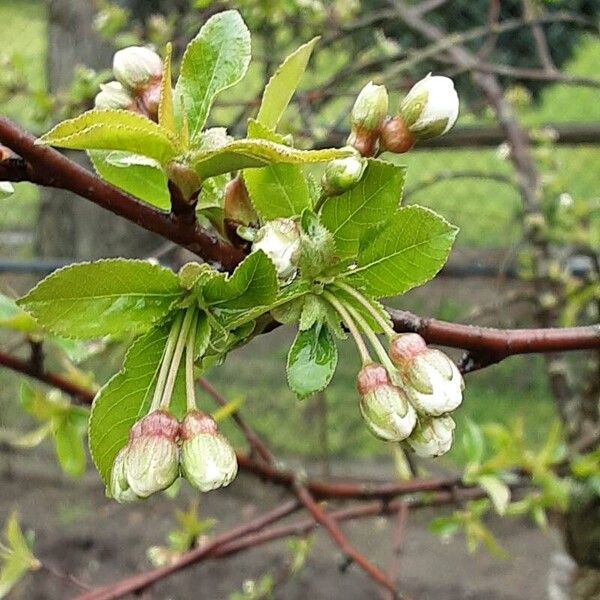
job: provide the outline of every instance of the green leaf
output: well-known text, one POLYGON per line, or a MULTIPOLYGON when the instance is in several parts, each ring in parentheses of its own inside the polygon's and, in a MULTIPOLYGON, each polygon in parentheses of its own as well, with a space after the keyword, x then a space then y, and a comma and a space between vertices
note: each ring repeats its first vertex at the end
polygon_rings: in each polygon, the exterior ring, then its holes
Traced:
POLYGON ((80 263, 58 270, 42 281, 17 303, 35 317, 38 323, 50 331, 68 338, 87 339, 109 335, 116 336, 135 335, 145 332, 156 322, 166 316, 182 293, 177 276, 171 270, 140 260, 108 259, 90 263, 80 263))
POLYGON ((477 465, 483 460, 485 448, 485 443, 482 431, 480 427, 470 419, 468 419, 465 425, 462 441, 467 462, 477 465))
POLYGON ((276 71, 269 81, 265 89, 257 117, 258 121, 266 127, 274 130, 277 126, 295 91, 305 71, 314 47, 320 37, 316 37, 300 47, 286 58, 276 71))
POLYGON ((378 160, 370 159, 363 178, 354 188, 340 195, 328 198, 324 204, 321 213, 322 223, 333 233, 336 244, 337 253, 340 258, 353 257, 358 252, 361 238, 373 227, 385 222, 394 214, 400 205, 406 170, 404 167, 378 160))
POLYGON ((158 116, 159 125, 174 135, 176 134, 176 127, 172 81, 172 44, 168 43, 166 47, 161 83, 158 116))
POLYGON ((510 502, 511 494, 510 489, 504 482, 494 475, 482 475, 477 479, 477 483, 485 490, 493 504, 496 511, 500 515, 504 515, 510 502))
POLYGON ((10 182, 2 181, 0 181, 0 200, 8 197, 14 194, 14 188, 10 182))
POLYGON ((461 522, 456 516, 444 516, 435 518, 429 523, 428 528, 432 533, 441 537, 450 537, 456 534, 461 529, 461 522))
POLYGON ((154 328, 138 340, 128 350, 122 370, 106 383, 95 397, 89 421, 89 445, 92 458, 104 482, 108 484, 110 473, 115 456, 127 441, 130 429, 148 411, 154 390, 162 356, 169 332, 169 327, 154 328))
POLYGON ((171 204, 167 176, 158 163, 152 159, 124 152, 114 151, 92 150, 88 154, 95 170, 101 178, 131 195, 145 202, 162 210, 169 211, 171 204))
POLYGON ((345 149, 299 150, 285 145, 261 139, 244 139, 234 141, 220 148, 205 152, 197 152, 192 155, 190 164, 202 180, 217 175, 243 169, 262 167, 277 163, 304 164, 324 162, 337 158, 341 158, 352 155, 352 151, 345 149))
POLYGON ((54 439, 55 449, 59 463, 62 469, 69 477, 76 478, 84 474, 86 466, 86 458, 83 438, 85 431, 85 427, 81 427, 81 420, 75 415, 69 412, 64 417, 55 420, 53 433, 54 439))
POLYGON ((401 294, 432 279, 444 265, 456 236, 458 229, 429 209, 417 206, 410 206, 399 210, 386 226, 375 238, 370 245, 358 255, 355 269, 348 272, 347 277, 349 282, 364 288, 368 293, 377 298, 401 294))
POLYGON ((211 312, 217 315, 236 313, 260 306, 270 306, 276 298, 278 287, 276 270, 271 260, 261 251, 252 253, 239 264, 232 275, 219 274, 205 283, 202 292, 204 301, 210 308, 211 312))
POLYGON ((36 143, 71 149, 88 150, 117 150, 153 158, 163 165, 178 154, 177 146, 166 130, 142 115, 126 110, 101 110, 93 109, 75 118, 64 121, 38 139, 36 143))
POLYGON ((17 305, 16 301, 0 293, 0 327, 10 329, 24 333, 30 333, 37 330, 37 325, 34 318, 17 305))
POLYGON ((244 180, 252 202, 256 210, 264 220, 271 220, 282 217, 291 217, 301 214, 303 210, 312 206, 307 183, 301 168, 297 165, 289 164, 276 164, 264 168, 250 169, 244 172, 244 180))
POLYGON ((301 399, 326 388, 333 376, 337 365, 338 355, 337 346, 329 327, 320 322, 314 324, 311 328, 305 331, 299 331, 289 351, 287 362, 287 378, 289 386, 301 399))
POLYGON ((188 46, 182 60, 179 79, 176 86, 176 95, 181 96, 188 116, 191 142, 197 140, 206 122, 214 98, 222 91, 238 83, 246 73, 250 61, 251 49, 250 34, 240 14, 235 9, 216 14, 207 21, 197 36, 188 46))

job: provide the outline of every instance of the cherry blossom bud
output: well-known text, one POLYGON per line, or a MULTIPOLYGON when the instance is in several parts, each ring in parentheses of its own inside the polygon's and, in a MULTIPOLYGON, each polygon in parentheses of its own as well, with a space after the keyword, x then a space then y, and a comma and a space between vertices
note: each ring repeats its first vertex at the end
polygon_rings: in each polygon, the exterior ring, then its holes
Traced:
POLYGON ((396 442, 406 439, 414 429, 417 419, 415 410, 411 405, 404 391, 390 382, 389 374, 381 364, 369 364, 361 369, 357 378, 357 387, 361 398, 359 406, 362 415, 372 433, 381 439, 396 442))
POLYGON ((110 485, 108 491, 109 495, 114 498, 117 502, 122 503, 132 502, 136 500, 140 499, 130 487, 128 481, 125 467, 127 454, 129 449, 127 444, 117 455, 114 461, 111 473, 110 485))
POLYGON ((370 81, 361 91, 358 96, 351 112, 351 132, 347 143, 356 148, 362 156, 372 156, 376 154, 378 146, 378 140, 380 127, 387 113, 388 107, 388 94, 385 86, 374 84, 370 81))
POLYGON ((423 140, 442 135, 448 132, 453 126, 458 116, 459 108, 459 100, 452 80, 447 77, 429 75, 413 86, 403 101, 400 108, 400 114, 409 130, 417 140, 423 140))
POLYGON ((281 280, 286 281, 294 277, 297 271, 301 240, 299 227, 292 219, 281 218, 269 222, 259 230, 252 246, 252 251, 262 250, 274 263, 278 276, 281 280))
POLYGON ((234 479, 237 473, 237 461, 235 453, 228 441, 218 432, 217 424, 212 417, 199 411, 189 411, 182 424, 181 466, 183 474, 192 485, 203 492, 226 486, 234 479))
POLYGON ((410 446, 418 456, 427 457, 435 457, 440 456, 448 452, 452 445, 455 426, 455 421, 448 415, 440 417, 433 417, 421 420, 407 441, 410 446))
POLYGON ((336 159, 329 162, 326 167, 322 180, 322 185, 324 193, 328 196, 333 196, 338 195, 356 186, 360 181, 363 175, 367 165, 367 160, 359 156, 352 156, 344 158, 336 159))
POLYGON ((179 475, 179 451, 177 443, 180 426, 177 420, 167 412, 159 410, 148 414, 131 429, 124 469, 128 485, 138 497, 145 498, 154 493, 170 487, 179 475))
POLYGON ((413 333, 399 335, 392 339, 390 350, 390 358, 397 367, 411 402, 419 412, 428 415, 438 416, 455 410, 462 403, 462 391, 464 387, 462 376, 454 364, 445 354, 438 350, 429 348, 421 336, 413 333))
POLYGON ((112 81, 105 84, 101 85, 101 92, 98 93, 95 98, 95 107, 98 109, 116 109, 131 110, 135 105, 134 99, 129 92, 122 84, 116 81, 112 81))
POLYGON ((137 91, 142 89, 152 82, 161 78, 163 65, 160 56, 150 48, 133 46, 122 49, 115 53, 113 60, 113 72, 116 79, 124 86, 133 91, 137 91))

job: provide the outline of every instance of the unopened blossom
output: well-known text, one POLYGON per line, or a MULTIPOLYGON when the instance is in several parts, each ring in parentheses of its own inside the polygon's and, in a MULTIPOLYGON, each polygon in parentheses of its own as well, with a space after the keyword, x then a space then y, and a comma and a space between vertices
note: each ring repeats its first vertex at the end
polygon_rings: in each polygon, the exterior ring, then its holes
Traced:
POLYGON ((419 413, 428 415, 437 416, 453 411, 461 404, 464 385, 462 377, 455 364, 441 351, 427 347, 426 343, 420 335, 413 333, 406 333, 394 337, 390 346, 390 358, 397 368, 411 402, 419 413))
POLYGON ((127 110, 132 108, 135 103, 134 99, 126 88, 119 81, 112 81, 105 84, 101 85, 101 91, 96 95, 94 103, 97 109, 120 109, 127 110))
POLYGON ((448 452, 452 445, 455 426, 455 422, 448 414, 440 417, 432 417, 421 419, 407 441, 410 446, 418 456, 425 457, 435 457, 440 456, 448 452))
POLYGON ((351 111, 351 132, 347 143, 354 147, 364 156, 371 156, 375 154, 377 149, 380 126, 385 118, 388 110, 388 93, 385 86, 369 82, 360 92, 351 111))
POLYGON ((417 418, 416 413, 404 391, 391 383, 387 370, 380 364, 371 363, 363 367, 357 377, 357 388, 361 398, 359 403, 360 411, 367 425, 374 435, 384 440, 397 442, 406 439, 414 429, 417 418))
POLYGON ((269 222, 258 231, 252 246, 252 251, 263 251, 272 261, 276 269, 279 278, 284 281, 290 280, 296 274, 300 252, 301 236, 297 223, 290 219, 280 218, 269 222))
POLYGON ((367 165, 367 160, 359 156, 352 156, 348 157, 336 159, 329 162, 326 167, 322 179, 323 192, 328 196, 333 196, 338 195, 356 186, 361 180, 367 165))
POLYGON ((158 54, 149 48, 145 47, 132 46, 122 49, 115 53, 113 60, 113 72, 116 79, 126 88, 133 91, 138 91, 147 86, 148 84, 160 79, 162 75, 162 60, 158 54))

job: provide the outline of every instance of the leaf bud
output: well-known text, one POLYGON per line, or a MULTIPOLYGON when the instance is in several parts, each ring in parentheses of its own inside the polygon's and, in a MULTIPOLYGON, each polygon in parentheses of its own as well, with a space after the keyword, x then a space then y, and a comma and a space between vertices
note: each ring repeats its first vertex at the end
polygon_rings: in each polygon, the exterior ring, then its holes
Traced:
POLYGON ((454 363, 443 353, 436 349, 428 348, 422 337, 415 333, 399 334, 393 338, 390 347, 390 358, 397 367, 401 378, 411 402, 418 411, 423 414, 437 416, 453 411, 462 403, 463 378, 454 363))
POLYGON ((137 92, 144 88, 151 82, 160 81, 162 74, 163 65, 160 56, 155 52, 149 48, 145 47, 132 46, 122 49, 115 53, 113 60, 113 72, 115 77, 122 85, 131 90, 137 92))
POLYGON ((280 218, 266 223, 258 232, 252 247, 252 252, 261 250, 271 259, 275 266, 279 278, 284 281, 290 280, 296 275, 300 253, 301 238, 299 227, 292 219, 280 218))
POLYGON ((448 452, 452 445, 455 426, 455 421, 448 415, 438 417, 433 417, 421 420, 407 441, 410 446, 418 456, 425 457, 435 457, 440 456, 448 452))
POLYGON ((413 86, 401 104, 400 114, 409 130, 417 140, 423 140, 443 135, 451 129, 457 120, 459 109, 459 100, 452 79, 444 76, 434 76, 428 75, 413 86))
POLYGON ((238 467, 235 452, 229 443, 219 432, 215 421, 211 416, 196 410, 187 413, 182 424, 181 433, 182 438, 181 459, 182 473, 191 485, 204 492, 229 485, 236 475, 238 467))
POLYGON ((176 418, 164 411, 159 410, 151 413, 135 424, 130 433, 128 450, 125 456, 124 469, 128 485, 138 497, 145 498, 156 492, 166 489, 176 480, 179 474, 179 451, 177 443, 179 435, 180 426, 176 418))
POLYGON ((367 160, 359 156, 351 156, 345 158, 335 159, 329 162, 326 167, 322 179, 323 192, 328 196, 336 196, 356 186, 361 180, 367 165, 367 160))
POLYGON ((357 377, 357 388, 361 397, 359 406, 362 417, 373 434, 380 439, 397 442, 406 439, 414 429, 417 419, 416 413, 404 391, 391 383, 388 372, 382 365, 373 363, 362 368, 357 377))
POLYGON ((120 83, 116 81, 112 81, 100 86, 102 90, 95 96, 95 108, 100 109, 117 109, 130 110, 135 107, 135 101, 127 89, 120 83))

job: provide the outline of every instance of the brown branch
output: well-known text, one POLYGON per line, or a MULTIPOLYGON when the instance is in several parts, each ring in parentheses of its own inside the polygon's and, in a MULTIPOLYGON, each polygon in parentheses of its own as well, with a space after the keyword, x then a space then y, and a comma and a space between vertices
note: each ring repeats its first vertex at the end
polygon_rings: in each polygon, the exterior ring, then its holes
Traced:
MULTIPOLYGON (((388 572, 388 576, 393 583, 398 579, 400 572, 402 551, 404 539, 409 513, 408 503, 404 502, 400 502, 396 518, 396 523, 393 530, 392 543, 392 554, 390 566, 388 572)), ((386 594, 382 597, 386 600, 394 600, 393 596, 386 594)))
POLYGON ((0 143, 19 155, 21 159, 10 158, 0 161, 0 180, 16 182, 27 181, 43 186, 68 190, 132 222, 149 231, 159 234, 196 254, 208 262, 230 271, 243 259, 244 255, 239 249, 221 241, 217 237, 186 218, 182 219, 173 214, 162 212, 135 199, 107 183, 54 149, 36 144, 33 136, 21 130, 6 118, 0 118, 0 143))

